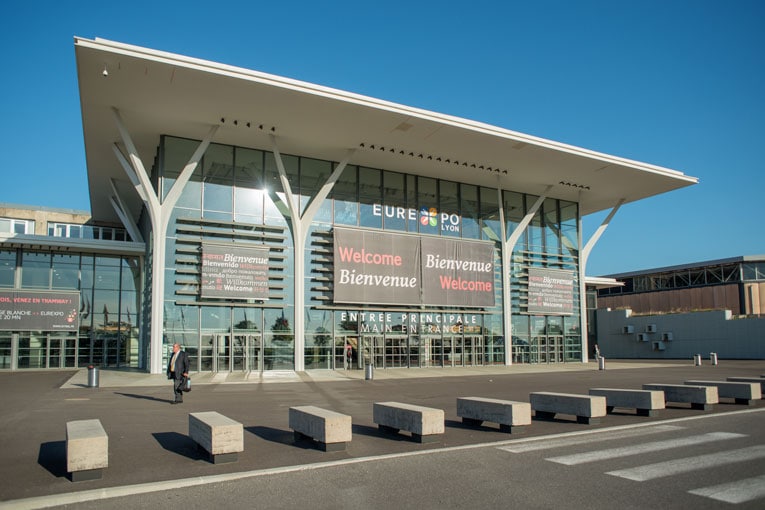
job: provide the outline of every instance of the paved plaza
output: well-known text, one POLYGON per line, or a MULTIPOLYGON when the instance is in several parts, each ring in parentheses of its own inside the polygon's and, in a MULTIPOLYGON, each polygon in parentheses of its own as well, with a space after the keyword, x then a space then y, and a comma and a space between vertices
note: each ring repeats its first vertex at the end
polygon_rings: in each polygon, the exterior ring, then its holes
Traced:
MULTIPOLYGON (((171 382, 163 376, 123 370, 100 370, 98 388, 89 388, 87 370, 0 373, 0 406, 0 449, 4 458, 0 466, 0 506, 35 507, 51 503, 44 496, 87 494, 89 499, 157 490, 192 478, 196 485, 253 476, 261 472, 339 461, 370 458, 473 445, 505 442, 518 436, 500 432, 495 423, 469 428, 456 416, 456 397, 477 396, 528 402, 530 391, 585 393, 592 387, 640 388, 645 383, 679 383, 691 379, 723 380, 729 376, 758 376, 765 373, 765 362, 721 360, 719 366, 694 366, 692 359, 652 362, 608 360, 604 371, 595 364, 527 365, 482 367, 375 370, 374 380, 366 380, 364 371, 340 371, 278 372, 259 374, 192 374, 193 387, 182 405, 170 405, 173 398, 171 382), (109 437, 109 464, 100 480, 72 482, 65 469, 65 431, 68 420, 99 419, 109 437), (353 416, 353 439, 344 452, 324 452, 307 444, 295 444, 287 422, 289 406, 314 405, 353 416), (372 402, 393 400, 445 410, 445 432, 436 444, 418 444, 406 434, 392 436, 381 433, 372 420, 372 402), (188 436, 188 413, 213 410, 244 424, 244 450, 234 463, 215 465, 202 455, 188 436)), ((632 410, 610 414, 597 425, 584 425, 564 416, 551 421, 533 420, 522 437, 534 437, 699 415, 725 413, 750 408, 724 401, 707 411, 692 410, 685 404, 672 405, 654 417, 637 417, 632 410)), ((761 400, 753 408, 765 406, 761 400)))

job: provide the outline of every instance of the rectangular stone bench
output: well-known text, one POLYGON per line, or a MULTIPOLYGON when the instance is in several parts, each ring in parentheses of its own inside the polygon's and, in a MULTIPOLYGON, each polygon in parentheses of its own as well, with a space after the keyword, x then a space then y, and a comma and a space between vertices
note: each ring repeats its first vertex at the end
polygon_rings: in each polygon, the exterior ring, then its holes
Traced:
POLYGON ((615 407, 626 408, 635 408, 638 416, 655 416, 659 410, 665 409, 665 399, 663 391, 653 390, 627 389, 609 388, 591 388, 588 394, 593 395, 602 396, 606 398, 606 413, 612 413, 615 407))
POLYGON ((352 438, 352 421, 351 416, 346 415, 314 406, 299 406, 289 408, 289 426, 294 432, 296 442, 307 439, 315 440, 323 451, 343 451, 352 438))
POLYGON ((696 386, 677 384, 652 383, 641 386, 646 390, 656 390, 663 391, 665 395, 665 402, 669 402, 690 403, 692 409, 707 410, 712 409, 712 405, 719 403, 719 398, 717 388, 713 386, 696 386))
POLYGON ((379 425, 380 430, 391 433, 398 433, 401 429, 410 432, 414 440, 421 443, 436 442, 440 434, 444 433, 444 410, 396 402, 379 402, 373 404, 373 422, 379 425))
POLYGON ((66 451, 67 471, 70 475, 73 482, 100 479, 104 468, 108 467, 108 437, 99 420, 95 419, 66 422, 66 451))
POLYGON ((696 380, 685 381, 686 385, 707 386, 712 386, 717 388, 719 398, 733 398, 736 404, 749 405, 754 405, 754 401, 762 398, 762 393, 760 384, 748 382, 716 381, 696 380))
POLYGON ((189 435, 209 456, 210 461, 215 464, 237 461, 238 453, 243 451, 243 428, 242 424, 211 410, 210 412, 189 413, 189 435))
POLYGON ((591 424, 600 423, 600 418, 606 415, 606 398, 599 396, 546 392, 532 392, 530 396, 530 404, 535 413, 535 417, 539 419, 553 419, 556 414, 575 415, 578 423, 591 424))
POLYGON ((727 381, 740 382, 746 382, 758 384, 760 385, 761 393, 765 397, 765 378, 759 377, 752 377, 737 376, 733 377, 727 377, 727 381))
POLYGON ((499 424, 500 431, 510 433, 523 431, 525 426, 531 425, 531 408, 529 403, 478 397, 458 397, 457 402, 457 415, 462 418, 463 423, 478 426, 485 421, 499 424))

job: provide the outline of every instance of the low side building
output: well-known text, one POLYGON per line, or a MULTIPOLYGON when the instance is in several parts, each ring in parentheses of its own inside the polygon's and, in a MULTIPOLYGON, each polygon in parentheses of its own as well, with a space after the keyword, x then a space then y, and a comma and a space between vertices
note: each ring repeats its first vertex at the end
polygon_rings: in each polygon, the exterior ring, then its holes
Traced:
POLYGON ((612 358, 690 358, 696 354, 707 356, 711 352, 717 353, 720 358, 765 359, 765 256, 743 256, 739 257, 619 274, 609 276, 622 285, 598 288, 596 319, 597 342, 603 355, 612 358))

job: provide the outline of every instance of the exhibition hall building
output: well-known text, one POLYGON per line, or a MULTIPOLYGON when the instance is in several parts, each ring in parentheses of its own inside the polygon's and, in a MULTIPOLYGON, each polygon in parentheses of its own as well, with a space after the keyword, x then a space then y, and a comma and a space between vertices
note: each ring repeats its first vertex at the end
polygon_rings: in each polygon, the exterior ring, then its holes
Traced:
POLYGON ((586 259, 618 210, 626 204, 697 183, 681 172, 548 140, 477 122, 260 72, 101 39, 74 38, 91 209, 88 213, 0 206, 0 368, 130 367, 156 374, 164 372, 172 343, 180 343, 190 356, 193 371, 213 372, 375 368, 456 367, 493 364, 585 362, 587 355, 586 259), (590 238, 583 238, 582 217, 601 211, 605 218, 590 238))

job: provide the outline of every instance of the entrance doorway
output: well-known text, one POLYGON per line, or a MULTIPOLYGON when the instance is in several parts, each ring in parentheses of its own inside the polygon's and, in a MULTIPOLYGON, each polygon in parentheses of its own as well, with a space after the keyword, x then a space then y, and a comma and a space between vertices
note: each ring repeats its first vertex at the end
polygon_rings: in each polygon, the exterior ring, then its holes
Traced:
POLYGON ((424 362, 423 366, 443 366, 443 344, 440 336, 423 336, 422 341, 424 348, 424 353, 423 358, 424 362))
POLYGON ((203 334, 202 339, 202 347, 200 351, 199 369, 203 371, 224 372, 245 371, 262 371, 262 335, 248 334, 233 335, 229 334, 203 334))
POLYGON ((335 369, 340 369, 351 370, 360 368, 359 359, 358 337, 344 336, 336 336, 334 342, 334 365, 335 369))
POLYGON ((403 367, 407 367, 408 361, 407 336, 392 336, 386 335, 385 340, 385 368, 403 367))
POLYGON ((536 363, 547 364, 554 363, 559 363, 563 362, 563 337, 559 336, 552 336, 540 335, 532 338, 529 351, 529 363, 536 363))
POLYGON ((465 365, 477 366, 484 364, 485 354, 485 349, 483 337, 479 336, 464 336, 464 360, 465 365))
POLYGON ((357 361, 359 367, 363 367, 370 363, 371 363, 378 368, 385 368, 385 353, 384 338, 381 336, 362 336, 360 348, 358 354, 359 357, 357 361))
POLYGON ((443 345, 444 357, 443 362, 444 366, 463 366, 463 338, 460 336, 445 336, 443 339, 443 345))
POLYGON ((232 371, 262 371, 262 356, 261 335, 247 334, 245 335, 234 335, 232 349, 232 371))

